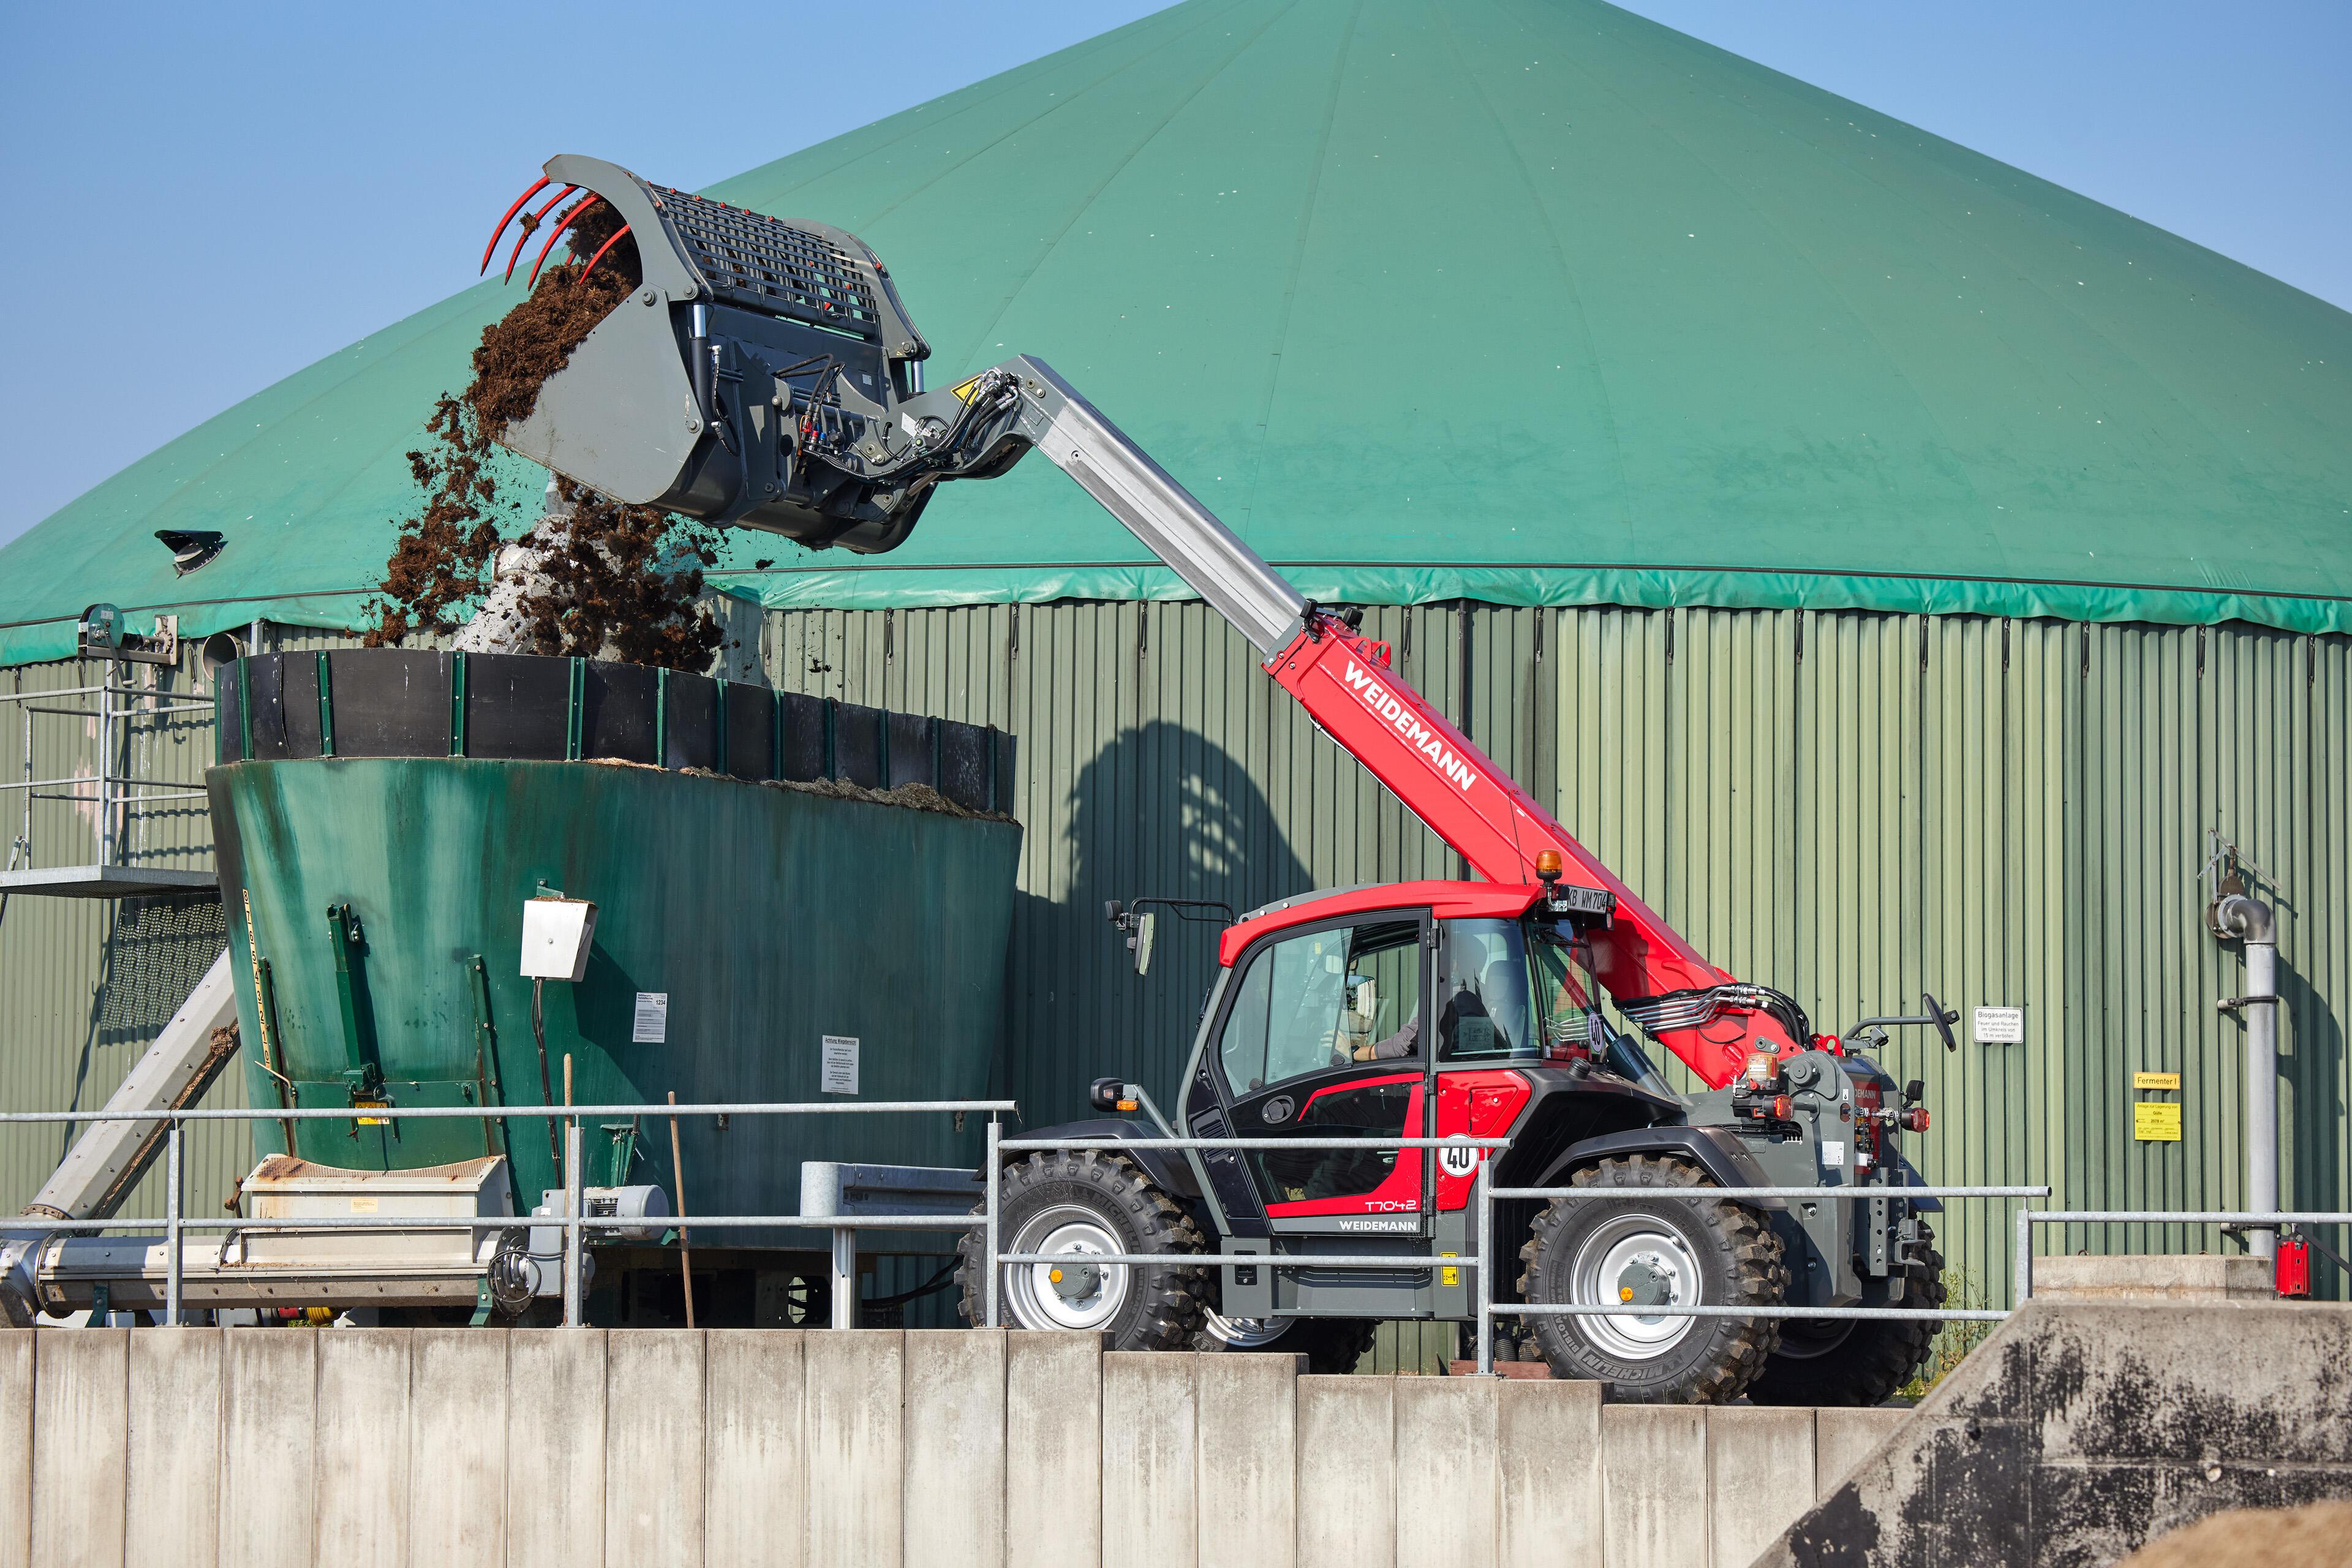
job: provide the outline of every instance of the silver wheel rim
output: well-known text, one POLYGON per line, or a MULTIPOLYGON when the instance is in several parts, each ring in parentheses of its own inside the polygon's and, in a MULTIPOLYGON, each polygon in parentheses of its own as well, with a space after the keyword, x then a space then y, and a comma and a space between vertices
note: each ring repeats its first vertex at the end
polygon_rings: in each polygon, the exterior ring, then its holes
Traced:
POLYGON ((1090 1265, 1077 1261, 1090 1255, 1112 1255, 1126 1249, 1096 1212, 1080 1205, 1063 1204, 1040 1211, 1017 1228, 1009 1252, 1068 1256, 1072 1264, 1008 1265, 1004 1281, 1007 1304, 1015 1321, 1025 1329, 1098 1330, 1116 1317, 1127 1300, 1132 1270, 1126 1265, 1090 1265))
POLYGON ((1230 1318, 1210 1310, 1205 1316, 1205 1326, 1210 1335, 1229 1349, 1250 1350, 1262 1348, 1286 1334, 1293 1325, 1294 1320, 1270 1319, 1230 1318))
MULTIPOLYGON (((1686 1238, 1664 1222, 1648 1214, 1631 1214, 1612 1217, 1594 1228, 1579 1243, 1570 1272, 1571 1303, 1579 1305, 1699 1305, 1703 1292, 1699 1261, 1686 1238)), ((1572 1321, 1586 1339, 1608 1354, 1628 1361, 1653 1360, 1666 1353, 1689 1334, 1697 1320, 1688 1316, 1622 1314, 1577 1316, 1572 1321)))

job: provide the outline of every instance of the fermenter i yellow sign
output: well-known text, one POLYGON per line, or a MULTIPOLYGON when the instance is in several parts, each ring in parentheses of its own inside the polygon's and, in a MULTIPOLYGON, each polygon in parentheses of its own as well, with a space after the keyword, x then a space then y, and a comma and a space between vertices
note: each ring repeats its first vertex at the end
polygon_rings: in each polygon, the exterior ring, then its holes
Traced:
POLYGON ((2181 1106, 2176 1102, 2140 1101, 2134 1104, 2134 1134, 2137 1141, 2180 1142, 2182 1137, 2181 1106))

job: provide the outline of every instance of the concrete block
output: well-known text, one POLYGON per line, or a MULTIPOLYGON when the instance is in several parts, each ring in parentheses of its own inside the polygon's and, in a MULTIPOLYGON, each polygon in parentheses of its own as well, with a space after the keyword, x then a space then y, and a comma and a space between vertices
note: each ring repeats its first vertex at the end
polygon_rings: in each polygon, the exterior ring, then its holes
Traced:
POLYGON ((127 1381, 129 1330, 43 1329, 28 1331, 37 1336, 33 1366, 33 1450, 30 1472, 30 1555, 39 1568, 119 1568, 124 1563, 127 1444, 127 1381))
POLYGON ((412 1489, 411 1356, 414 1331, 354 1329, 325 1333, 319 1342, 314 1447, 316 1456, 316 1553, 321 1568, 403 1568, 410 1562, 412 1489))
POLYGON ((221 1440, 220 1561, 245 1568, 308 1568, 314 1546, 316 1381, 318 1330, 305 1327, 228 1331, 224 1335, 221 1440))
POLYGON ((2070 1303, 2168 1300, 2202 1301, 2273 1301, 2277 1300, 2270 1266, 2263 1258, 2242 1255, 2147 1255, 2095 1256, 2061 1255, 2035 1258, 2032 1275, 2033 1298, 2070 1303))
POLYGON ((1084 1332, 1009 1331, 1006 1336, 1006 1443, 1009 1456, 1005 1500, 1006 1559, 1010 1568, 1097 1568, 1102 1557, 1101 1472, 1103 1431, 1100 1337, 1084 1332))
POLYGON ((908 1331, 904 1342, 904 1561, 916 1563, 963 1563, 974 1568, 1001 1568, 1005 1560, 1004 1506, 1007 1467, 1004 1334, 999 1331, 908 1331))
POLYGON ((510 1568, 583 1568, 604 1562, 607 1331, 601 1329, 515 1329, 505 1335, 508 1351, 506 1561, 510 1568))
POLYGON ((894 1564, 902 1562, 904 1343, 900 1331, 811 1331, 803 1341, 806 1447, 807 1561, 812 1563, 894 1564))
POLYGON ((1394 1391, 1400 1380, 1391 1376, 1309 1375, 1297 1381, 1297 1568, 1395 1568, 1398 1474, 1394 1424, 1394 1391))
POLYGON ((499 1563, 506 1553, 509 1350, 503 1334, 478 1328, 412 1330, 408 1533, 411 1563, 499 1563))
POLYGON ((1196 1503, 1198 1442, 1197 1355, 1184 1353, 1109 1352, 1103 1356, 1103 1423, 1102 1499, 1104 1568, 1191 1568, 1198 1562, 1196 1503))
POLYGON ((1497 1388, 1498 1560, 1506 1568, 1604 1568, 1601 1439, 1603 1387, 1595 1381, 1506 1381, 1497 1388))
POLYGON ((36 1330, 0 1329, 0 1568, 27 1568, 31 1561, 30 1522, 32 1487, 36 1330))
POLYGON ((1498 1561, 1497 1461, 1499 1379, 1401 1377, 1394 1385, 1395 1450, 1402 1484, 1397 1492, 1397 1559, 1402 1563, 1461 1563, 1467 1568, 1486 1568, 1498 1561))
POLYGON ((1291 1568, 1296 1557, 1296 1384, 1300 1357, 1227 1352, 1202 1355, 1197 1363, 1199 1447, 1196 1540, 1199 1562, 1222 1568, 1291 1568))
POLYGON ((1865 1458, 1885 1444, 1911 1412, 1904 1408, 1822 1407, 1815 1411, 1815 1480, 1817 1500, 1829 1496, 1865 1458))
POLYGON ((609 1568, 699 1568, 704 1526, 705 1345, 702 1331, 680 1330, 613 1330, 608 1332, 604 1561, 609 1568))
POLYGON ((712 1330, 707 1333, 705 1357, 709 1426, 705 1446, 705 1562, 731 1568, 803 1568, 804 1554, 803 1331, 782 1330, 712 1330))
POLYGON ((1606 1560, 1611 1568, 1685 1568, 1708 1562, 1706 1410, 1696 1406, 1607 1405, 1602 1409, 1601 1445, 1606 1560))
POLYGON ((1711 1560, 1717 1564, 1746 1564, 1813 1505, 1816 1489, 1816 1432, 1812 1409, 1727 1406, 1707 1412, 1707 1480, 1711 1560))

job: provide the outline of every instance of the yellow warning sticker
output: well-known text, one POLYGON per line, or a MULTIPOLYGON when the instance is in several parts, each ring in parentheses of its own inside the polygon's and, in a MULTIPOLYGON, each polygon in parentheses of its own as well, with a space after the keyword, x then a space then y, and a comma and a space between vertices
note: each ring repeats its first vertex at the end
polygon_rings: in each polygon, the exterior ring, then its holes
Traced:
POLYGON ((950 388, 951 395, 959 400, 967 402, 982 377, 976 375, 950 388))
POLYGON ((2133 1076, 2133 1088, 2137 1090, 2179 1090, 2181 1086, 2181 1075, 2177 1072, 2136 1071, 2133 1076))
POLYGON ((2140 1101, 2134 1104, 2134 1134, 2137 1142, 2180 1142, 2182 1138, 2182 1109, 2175 1102, 2140 1101))

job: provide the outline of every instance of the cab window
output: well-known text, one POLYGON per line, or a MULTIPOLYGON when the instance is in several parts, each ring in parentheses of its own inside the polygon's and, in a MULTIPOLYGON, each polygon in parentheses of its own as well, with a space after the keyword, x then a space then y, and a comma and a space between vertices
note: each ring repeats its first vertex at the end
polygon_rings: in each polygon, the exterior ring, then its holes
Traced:
POLYGON ((1597 1053, 1602 1039, 1588 953, 1566 924, 1536 918, 1528 921, 1463 920, 1447 923, 1439 989, 1441 1058, 1456 1061, 1556 1054, 1562 1047, 1586 1047, 1597 1053))
POLYGON ((1317 930, 1276 942, 1254 955, 1240 980, 1219 1043, 1219 1058, 1233 1093, 1243 1096, 1293 1078, 1349 1063, 1418 1057, 1419 922, 1391 919, 1360 925, 1317 930))

